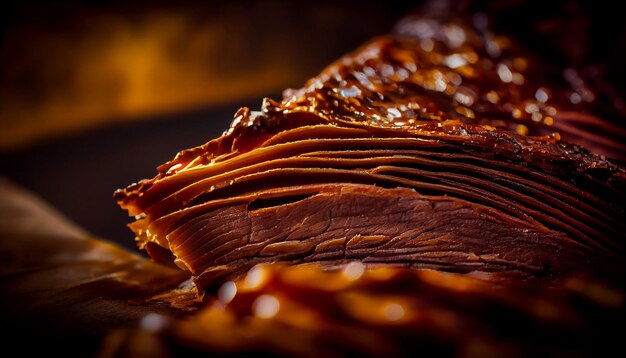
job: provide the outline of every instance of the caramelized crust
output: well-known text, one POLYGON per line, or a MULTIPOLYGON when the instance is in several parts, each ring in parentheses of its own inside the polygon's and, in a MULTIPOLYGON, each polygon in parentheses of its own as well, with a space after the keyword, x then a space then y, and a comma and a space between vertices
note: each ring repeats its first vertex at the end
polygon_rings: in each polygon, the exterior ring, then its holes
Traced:
POLYGON ((378 38, 332 64, 298 90, 286 90, 282 102, 265 99, 259 113, 241 108, 224 135, 201 146, 181 151, 173 160, 160 166, 156 177, 117 191, 113 197, 138 220, 130 226, 137 235, 138 244, 156 258, 172 257, 181 268, 188 269, 200 286, 211 285, 245 272, 256 263, 280 261, 294 263, 321 261, 337 264, 354 260, 418 268, 433 268, 457 272, 481 271, 504 272, 522 277, 557 278, 576 273, 607 277, 618 276, 623 260, 625 224, 623 206, 626 178, 625 170, 605 157, 624 160, 624 130, 590 113, 593 93, 570 71, 565 73, 567 81, 555 81, 538 60, 524 55, 523 49, 511 39, 462 23, 409 18, 399 24, 396 33, 378 38))

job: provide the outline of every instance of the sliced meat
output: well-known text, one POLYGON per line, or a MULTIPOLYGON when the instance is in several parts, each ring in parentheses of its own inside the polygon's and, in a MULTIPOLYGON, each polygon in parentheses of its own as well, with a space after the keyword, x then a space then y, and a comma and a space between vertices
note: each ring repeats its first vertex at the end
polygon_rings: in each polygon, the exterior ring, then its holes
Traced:
POLYGON ((574 89, 559 81, 549 81, 551 75, 538 59, 529 57, 513 40, 494 42, 493 34, 464 23, 411 17, 399 24, 395 34, 380 37, 334 63, 300 89, 285 91, 282 102, 265 99, 259 112, 241 109, 224 135, 201 146, 181 151, 175 158, 159 167, 157 176, 117 191, 114 195, 120 206, 138 219, 129 226, 137 235, 138 244, 158 260, 171 260, 191 273, 199 287, 216 284, 245 272, 256 263, 269 262, 342 264, 350 261, 460 272, 483 271, 505 273, 511 277, 556 279, 580 273, 617 281, 622 278, 626 218, 624 212, 626 177, 624 168, 605 157, 624 160, 624 130, 592 113, 598 104, 571 103, 574 89))

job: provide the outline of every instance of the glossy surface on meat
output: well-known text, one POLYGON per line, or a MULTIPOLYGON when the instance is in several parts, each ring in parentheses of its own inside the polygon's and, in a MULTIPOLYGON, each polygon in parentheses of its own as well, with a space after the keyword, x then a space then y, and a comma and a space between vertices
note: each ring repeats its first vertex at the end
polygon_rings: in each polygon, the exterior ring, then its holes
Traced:
POLYGON ((461 272, 477 271, 504 272, 521 277, 557 278, 576 273, 601 276, 620 276, 625 228, 623 203, 626 175, 621 167, 607 160, 605 154, 622 160, 624 143, 596 133, 605 131, 621 137, 620 129, 590 113, 593 94, 570 71, 571 83, 554 81, 538 60, 523 56, 520 47, 509 38, 497 36, 481 26, 414 18, 399 23, 395 34, 380 37, 334 63, 300 89, 285 91, 282 102, 265 100, 259 113, 244 108, 237 112, 231 127, 223 136, 204 145, 180 152, 173 160, 159 167, 158 176, 116 192, 115 199, 138 220, 131 225, 140 245, 158 260, 172 260, 191 273, 200 286, 209 286, 244 272, 256 263, 282 261, 296 264, 315 261, 339 264, 353 260, 461 272))

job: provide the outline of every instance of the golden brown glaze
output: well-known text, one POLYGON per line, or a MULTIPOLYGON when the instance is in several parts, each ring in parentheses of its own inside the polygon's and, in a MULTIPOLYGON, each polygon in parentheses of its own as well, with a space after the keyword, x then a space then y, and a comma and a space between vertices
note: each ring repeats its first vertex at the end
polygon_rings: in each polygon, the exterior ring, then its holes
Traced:
POLYGON ((364 127, 369 130, 390 129, 401 135, 433 137, 499 130, 500 136, 509 141, 562 143, 567 150, 557 154, 569 156, 582 150, 564 143, 579 144, 601 156, 582 157, 581 166, 606 166, 605 157, 624 161, 626 130, 593 114, 596 96, 587 82, 572 68, 562 69, 562 78, 555 78, 554 69, 546 69, 540 60, 524 54, 523 49, 508 37, 495 35, 487 29, 481 29, 458 20, 449 22, 410 17, 399 23, 395 34, 377 38, 326 68, 321 74, 311 79, 300 90, 285 90, 282 102, 265 99, 260 113, 244 108, 236 113, 230 129, 220 138, 200 147, 182 151, 176 159, 158 168, 162 177, 187 167, 222 159, 220 155, 232 156, 259 146, 264 140, 283 130, 320 123, 354 127, 364 127))
POLYGON ((594 94, 568 70, 571 84, 557 82, 538 60, 526 55, 513 40, 468 23, 409 18, 398 25, 396 33, 376 38, 356 51, 336 61, 298 90, 286 90, 282 102, 265 99, 260 112, 240 109, 224 135, 201 146, 181 151, 173 160, 159 167, 158 176, 115 192, 115 199, 137 219, 131 226, 141 247, 157 260, 172 260, 191 273, 199 286, 211 285, 242 273, 256 263, 279 261, 297 263, 316 261, 343 263, 353 260, 461 272, 476 270, 519 273, 523 277, 557 278, 575 273, 613 277, 623 258, 625 224, 623 204, 626 180, 624 169, 606 159, 603 153, 619 158, 624 143, 593 134, 606 129, 619 137, 620 130, 591 113, 594 94))

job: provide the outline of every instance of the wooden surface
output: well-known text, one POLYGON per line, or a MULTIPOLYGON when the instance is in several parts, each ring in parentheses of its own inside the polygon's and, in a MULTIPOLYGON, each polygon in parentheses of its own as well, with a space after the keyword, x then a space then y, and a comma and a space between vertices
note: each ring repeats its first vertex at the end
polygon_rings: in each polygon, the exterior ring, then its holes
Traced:
POLYGON ((2 261, 0 268, 0 315, 3 327, 11 333, 0 340, 6 349, 13 348, 24 353, 54 352, 73 353, 87 357, 97 350, 104 335, 114 328, 136 324, 141 317, 153 312, 174 315, 181 313, 164 305, 143 302, 154 294, 173 288, 187 278, 180 270, 167 268, 150 262, 107 242, 93 238, 64 218, 55 210, 31 194, 0 176, 0 257, 2 261))

